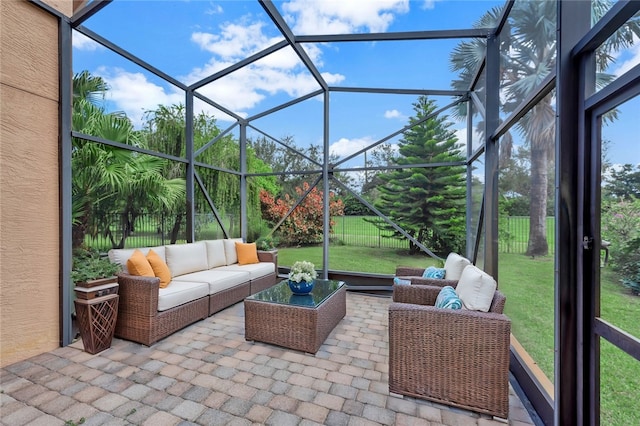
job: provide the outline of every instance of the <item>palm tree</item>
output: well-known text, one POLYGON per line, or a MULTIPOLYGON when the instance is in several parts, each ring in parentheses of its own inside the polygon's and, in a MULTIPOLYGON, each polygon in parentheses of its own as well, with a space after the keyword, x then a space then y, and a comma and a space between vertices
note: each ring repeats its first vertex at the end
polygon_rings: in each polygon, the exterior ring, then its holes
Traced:
MULTIPOLYGON (((122 217, 127 217, 126 223, 132 223, 136 213, 144 207, 151 207, 159 205, 172 206, 184 197, 184 179, 165 179, 161 172, 165 160, 143 155, 135 155, 130 151, 73 137, 72 162, 72 244, 74 248, 83 246, 86 234, 94 235, 99 232, 109 235, 110 215, 106 214, 120 211, 122 217)), ((99 103, 108 87, 103 79, 85 71, 74 76, 73 83, 74 100, 73 104, 72 125, 73 130, 105 139, 130 145, 142 145, 144 141, 123 112, 107 113, 99 103)), ((124 232, 117 246, 122 246, 128 233, 124 232)))
MULTIPOLYGON (((500 40, 501 63, 500 70, 501 109, 507 114, 513 111, 555 68, 556 52, 556 0, 515 2, 500 40)), ((533 256, 548 255, 548 245, 546 237, 546 222, 549 162, 553 161, 555 141, 555 113, 552 96, 548 95, 517 123, 516 127, 524 137, 530 151, 531 183, 530 206, 530 233, 527 254, 533 256)), ((453 88, 465 90, 469 87, 473 74, 483 59, 486 45, 485 39, 460 42, 451 55, 451 70, 460 72, 459 78, 452 83, 453 88)), ((633 35, 640 36, 640 17, 635 17, 626 24, 597 51, 598 85, 606 85, 614 77, 602 72, 614 59, 610 52, 633 45, 633 35)), ((475 27, 495 27, 501 14, 500 8, 493 8, 479 20, 475 27)), ((609 0, 597 0, 592 3, 593 21, 597 21, 610 7, 609 0)), ((501 156, 511 154, 511 136, 506 134, 501 141, 501 156)), ((480 123, 479 131, 483 131, 484 123, 480 123)))

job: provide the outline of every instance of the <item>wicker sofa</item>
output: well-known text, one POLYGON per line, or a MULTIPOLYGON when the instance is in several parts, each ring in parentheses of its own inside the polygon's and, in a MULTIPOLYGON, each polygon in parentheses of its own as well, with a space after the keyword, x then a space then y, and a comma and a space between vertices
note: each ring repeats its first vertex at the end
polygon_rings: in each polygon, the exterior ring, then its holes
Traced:
POLYGON ((115 336, 144 344, 148 346, 184 327, 238 302, 250 295, 274 285, 277 279, 277 252, 257 251, 258 263, 239 264, 235 246, 241 239, 222 239, 135 249, 113 249, 109 251, 110 262, 121 264, 123 271, 118 276, 120 298, 115 336), (151 249, 163 259, 171 272, 171 282, 164 288, 160 288, 160 278, 131 275, 127 268, 127 261, 136 249, 146 255, 151 249))
POLYGON ((496 289, 488 312, 436 308, 434 305, 442 287, 419 285, 394 285, 393 303, 389 307, 389 391, 395 393, 429 400, 503 418, 508 418, 509 402, 509 357, 511 320, 503 314, 505 296, 496 289))

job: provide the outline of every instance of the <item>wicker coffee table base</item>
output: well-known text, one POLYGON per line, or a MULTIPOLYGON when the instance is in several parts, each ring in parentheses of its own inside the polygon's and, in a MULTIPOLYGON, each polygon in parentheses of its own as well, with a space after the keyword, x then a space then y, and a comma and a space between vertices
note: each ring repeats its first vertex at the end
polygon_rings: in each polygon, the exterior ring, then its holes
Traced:
POLYGON ((327 298, 321 305, 316 308, 280 304, 248 299, 244 300, 245 316, 245 339, 249 341, 259 341, 310 353, 316 353, 333 329, 346 314, 346 286, 343 286, 327 298))

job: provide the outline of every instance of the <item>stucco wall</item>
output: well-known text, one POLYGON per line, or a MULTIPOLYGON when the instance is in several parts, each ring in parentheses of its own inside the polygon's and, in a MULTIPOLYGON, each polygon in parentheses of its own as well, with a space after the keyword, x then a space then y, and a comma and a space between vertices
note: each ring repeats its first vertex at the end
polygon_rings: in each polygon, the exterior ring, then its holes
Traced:
MULTIPOLYGON (((31 4, 21 1, 1 0, 0 5, 0 34, 2 58, 0 62, 0 355, 0 365, 4 366, 59 347, 59 232, 58 143, 58 19, 31 4)), ((64 8, 70 8, 71 2, 60 2, 64 8)))

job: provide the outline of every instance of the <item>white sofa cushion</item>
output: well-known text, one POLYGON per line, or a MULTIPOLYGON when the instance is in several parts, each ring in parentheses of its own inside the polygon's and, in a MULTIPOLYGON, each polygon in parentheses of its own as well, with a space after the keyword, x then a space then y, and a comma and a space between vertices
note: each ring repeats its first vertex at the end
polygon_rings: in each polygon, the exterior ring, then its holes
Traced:
POLYGON ((208 261, 208 269, 226 265, 226 260, 225 249, 223 240, 219 239, 220 240, 208 240, 204 241, 206 246, 208 261))
POLYGON ((230 265, 234 264, 238 262, 237 252, 236 251, 235 242, 243 242, 242 238, 237 238, 233 239, 223 239, 226 261, 226 265, 230 265))
POLYGON ((178 281, 172 280, 170 284, 165 288, 160 288, 158 295, 158 311, 164 311, 183 304, 209 295, 209 287, 206 283, 198 282, 178 281))
MULTIPOLYGON (((123 272, 128 273, 127 265, 127 261, 131 256, 136 249, 135 247, 131 249, 112 249, 108 251, 108 256, 111 263, 115 263, 121 265, 123 272)), ((155 247, 136 248, 139 250, 146 256, 151 249, 160 256, 161 259, 166 262, 165 246, 159 246, 155 247)))
POLYGON ((275 264, 271 262, 259 262, 261 263, 241 265, 237 264, 220 267, 215 269, 216 271, 220 270, 229 271, 236 271, 249 272, 251 279, 256 279, 270 274, 275 272, 275 264))
POLYGON ((445 272, 445 279, 450 280, 459 280, 465 267, 472 264, 469 260, 453 252, 448 255, 444 266, 445 272))
POLYGON ((193 243, 172 245, 165 246, 166 262, 172 274, 172 278, 193 272, 208 270, 208 262, 205 242, 197 242, 193 243))
POLYGON ((209 293, 212 295, 218 292, 250 281, 250 275, 248 272, 236 271, 224 271, 217 268, 213 270, 196 272, 176 277, 172 282, 186 281, 191 282, 202 282, 207 284, 209 293))
POLYGON ((488 312, 490 308, 497 286, 497 284, 493 277, 473 265, 468 265, 462 273, 455 290, 462 302, 464 309, 473 310, 488 312))

